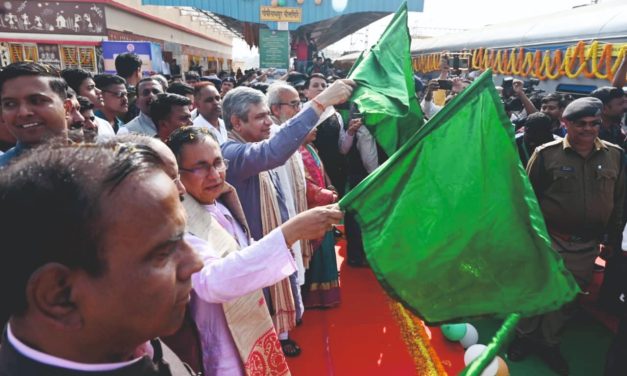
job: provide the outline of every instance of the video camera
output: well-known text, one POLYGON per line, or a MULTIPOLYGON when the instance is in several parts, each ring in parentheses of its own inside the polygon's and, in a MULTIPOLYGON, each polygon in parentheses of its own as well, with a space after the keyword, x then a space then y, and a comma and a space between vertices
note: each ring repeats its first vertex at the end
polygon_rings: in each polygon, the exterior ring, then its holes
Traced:
MULTIPOLYGON (((514 77, 505 77, 502 82, 502 91, 503 103, 506 111, 515 112, 522 111, 524 107, 521 100, 515 96, 513 86, 514 77)), ((535 88, 540 82, 540 80, 536 78, 530 78, 530 79, 523 81, 523 90, 526 95, 530 95, 542 92, 544 91, 535 88)))

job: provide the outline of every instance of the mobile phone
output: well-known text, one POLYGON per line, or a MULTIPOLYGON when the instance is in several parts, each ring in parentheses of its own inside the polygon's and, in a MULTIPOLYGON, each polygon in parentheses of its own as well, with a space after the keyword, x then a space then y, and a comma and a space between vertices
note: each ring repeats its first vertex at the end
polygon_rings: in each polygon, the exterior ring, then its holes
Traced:
POLYGON ((349 120, 351 119, 358 118, 362 117, 362 115, 359 111, 356 105, 352 102, 351 101, 349 108, 349 120))
POLYGON ((451 80, 438 80, 438 83, 439 89, 446 90, 451 90, 453 84, 451 80))
POLYGON ((460 57, 459 55, 455 55, 453 58, 453 68, 457 70, 458 69, 468 69, 469 65, 469 58, 467 57, 460 57))

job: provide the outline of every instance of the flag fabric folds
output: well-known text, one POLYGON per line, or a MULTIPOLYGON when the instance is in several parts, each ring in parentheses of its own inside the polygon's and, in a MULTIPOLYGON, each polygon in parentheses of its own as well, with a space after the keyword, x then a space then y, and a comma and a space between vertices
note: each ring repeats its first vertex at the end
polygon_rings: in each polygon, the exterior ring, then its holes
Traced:
POLYGON ((351 100, 364 116, 364 122, 379 144, 387 154, 391 155, 403 145, 419 128, 423 123, 423 116, 416 96, 410 51, 411 39, 407 25, 407 5, 405 1, 401 6, 377 43, 366 53, 362 53, 349 72, 348 78, 356 81, 358 85, 354 91, 351 100))
POLYGON ((573 277, 565 268, 560 257, 552 248, 541 211, 516 151, 512 127, 504 112, 502 103, 494 88, 491 71, 487 71, 424 125, 405 145, 340 201, 340 207, 354 214, 361 227, 365 252, 375 274, 389 294, 398 299, 427 322, 435 323, 488 315, 504 317, 511 312, 526 316, 554 310, 575 297, 578 289, 573 277))

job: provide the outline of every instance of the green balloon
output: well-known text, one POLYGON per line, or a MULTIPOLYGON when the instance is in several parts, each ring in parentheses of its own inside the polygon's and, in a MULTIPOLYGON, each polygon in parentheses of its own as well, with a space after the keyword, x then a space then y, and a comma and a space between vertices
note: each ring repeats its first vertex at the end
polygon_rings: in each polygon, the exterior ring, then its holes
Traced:
POLYGON ((453 341, 458 341, 462 339, 465 335, 467 330, 467 327, 465 323, 460 324, 445 324, 440 327, 443 334, 448 340, 453 341))
POLYGON ((286 0, 278 0, 278 5, 281 6, 285 6, 286 2, 286 0))

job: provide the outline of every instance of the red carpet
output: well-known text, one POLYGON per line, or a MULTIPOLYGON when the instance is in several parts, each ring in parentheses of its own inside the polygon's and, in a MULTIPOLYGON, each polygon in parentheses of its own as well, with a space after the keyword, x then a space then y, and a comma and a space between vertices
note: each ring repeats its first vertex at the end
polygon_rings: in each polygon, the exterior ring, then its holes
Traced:
MULTIPOLYGON (((313 375, 317 376, 330 375, 408 375, 425 374, 426 370, 419 372, 414 357, 403 340, 400 326, 392 312, 389 300, 369 268, 351 268, 344 263, 344 242, 340 240, 338 256, 342 302, 339 307, 320 310, 307 310, 303 318, 303 324, 289 335, 300 345, 302 352, 298 358, 288 358, 291 371, 294 376, 313 375)), ((433 339, 421 348, 432 347, 437 354, 434 360, 439 367, 439 371, 430 373, 456 375, 463 367, 463 348, 457 343, 451 343, 445 340, 438 328, 431 328, 433 339)), ((419 338, 410 338, 419 342, 419 338)))

